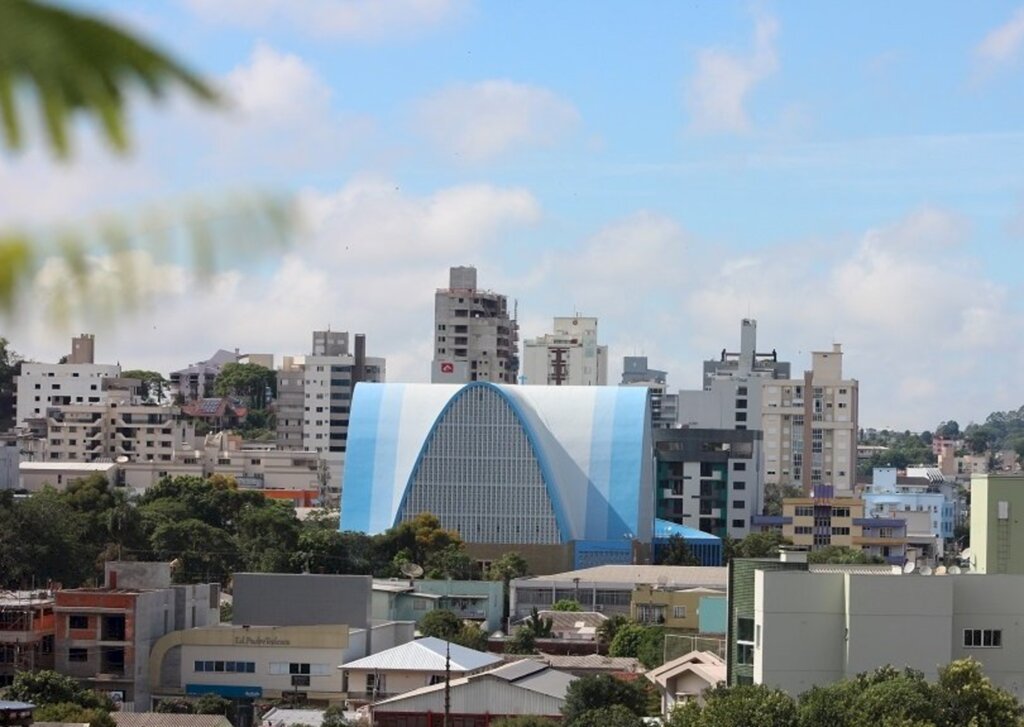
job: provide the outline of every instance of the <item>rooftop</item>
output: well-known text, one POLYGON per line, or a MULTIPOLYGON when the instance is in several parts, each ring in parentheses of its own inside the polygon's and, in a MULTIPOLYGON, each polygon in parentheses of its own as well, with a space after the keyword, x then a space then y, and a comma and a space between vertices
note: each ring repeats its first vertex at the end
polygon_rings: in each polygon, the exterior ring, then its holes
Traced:
POLYGON ((24 471, 28 470, 35 471, 61 471, 106 472, 115 466, 115 462, 91 462, 69 461, 62 461, 60 462, 21 462, 19 465, 19 470, 24 471))
POLYGON ((582 586, 597 583, 622 585, 631 587, 636 584, 657 585, 670 585, 674 587, 685 587, 708 586, 725 587, 727 583, 727 567, 691 566, 632 565, 605 565, 560 573, 529 578, 516 579, 515 583, 520 586, 528 585, 532 582, 540 583, 549 582, 574 582, 577 578, 582 586))
POLYGON ((445 672, 446 646, 450 655, 450 669, 461 672, 475 671, 502 662, 501 657, 471 649, 433 637, 424 637, 342 665, 346 669, 445 672))
POLYGON ((230 721, 223 715, 184 714, 169 713, 139 712, 135 713, 116 711, 110 714, 118 727, 231 727, 230 721))

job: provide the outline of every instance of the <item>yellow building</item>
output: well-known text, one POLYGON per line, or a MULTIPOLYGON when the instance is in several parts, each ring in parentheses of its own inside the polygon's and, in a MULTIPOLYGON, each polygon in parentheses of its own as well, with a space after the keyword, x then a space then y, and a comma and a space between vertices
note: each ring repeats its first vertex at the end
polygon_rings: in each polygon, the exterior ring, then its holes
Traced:
POLYGON ((699 607, 701 598, 710 595, 725 596, 724 590, 704 588, 670 589, 655 585, 637 585, 632 592, 630 609, 631 617, 641 623, 659 624, 672 629, 699 631, 699 607))
POLYGON ((832 497, 831 487, 817 487, 815 493, 817 497, 786 498, 783 502, 783 513, 781 517, 761 516, 752 519, 753 524, 760 525, 765 529, 780 529, 782 535, 797 546, 804 546, 811 550, 818 550, 831 545, 862 549, 868 555, 883 558, 888 562, 902 564, 906 556, 907 542, 907 523, 905 519, 893 518, 865 517, 865 502, 859 497, 832 497))

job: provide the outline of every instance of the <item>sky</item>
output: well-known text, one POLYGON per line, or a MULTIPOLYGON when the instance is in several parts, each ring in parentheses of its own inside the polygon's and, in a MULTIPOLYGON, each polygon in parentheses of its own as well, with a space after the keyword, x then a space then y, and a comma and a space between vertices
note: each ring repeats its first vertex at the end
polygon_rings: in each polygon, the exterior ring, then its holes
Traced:
MULTIPOLYGON (((80 330, 97 334, 97 360, 168 372, 227 348, 284 355, 308 353, 314 328, 367 333, 369 354, 386 356, 390 381, 429 381, 434 290, 445 286, 450 265, 476 265, 480 285, 515 299, 523 339, 547 333, 553 317, 575 312, 599 317, 599 336, 610 348, 609 378, 616 384, 624 355, 644 355, 680 389, 700 386, 701 360, 738 347, 740 319, 757 318, 760 350, 775 350, 799 372, 810 366, 810 352, 843 344, 845 376, 859 379, 861 426, 922 430, 952 418, 963 424, 1024 404, 1024 341, 1021 311, 1024 220, 1024 6, 1019 2, 796 3, 408 0, 176 0, 143 2, 76 0, 65 5, 114 19, 175 54, 221 89, 229 104, 209 110, 176 93, 160 103, 132 95, 132 156, 115 158, 89 124, 78 125, 73 163, 59 165, 41 143, 19 153, 0 152, 0 228, 50 229, 169 204, 173 208, 251 191, 285 195, 304 212, 285 248, 254 249, 241 238, 219 252, 223 265, 210 277, 183 260, 140 248, 131 255, 147 295, 113 316, 79 304, 61 321, 51 311, 69 277, 59 263, 47 264, 0 329, 19 353, 39 361, 57 360, 80 330)), ((110 273, 112 253, 97 249, 91 259, 99 280, 110 273)))

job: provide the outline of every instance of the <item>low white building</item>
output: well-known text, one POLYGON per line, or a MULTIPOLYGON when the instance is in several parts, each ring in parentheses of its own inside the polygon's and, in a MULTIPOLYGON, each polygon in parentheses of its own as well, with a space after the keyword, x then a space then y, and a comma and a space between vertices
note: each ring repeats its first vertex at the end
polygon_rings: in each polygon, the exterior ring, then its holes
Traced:
POLYGON ((995 684, 1024 698, 1024 661, 1019 657, 1024 645, 1024 576, 967 574, 953 575, 884 575, 813 571, 768 569, 755 571, 753 625, 737 624, 738 634, 749 633, 753 655, 753 681, 795 694, 886 665, 915 668, 934 681, 939 668, 954 660, 973 656, 995 684))
POLYGON ((711 651, 692 651, 645 673, 645 677, 655 685, 661 698, 661 713, 667 717, 677 705, 693 701, 703 704, 703 693, 726 679, 726 668, 725 661, 711 651))

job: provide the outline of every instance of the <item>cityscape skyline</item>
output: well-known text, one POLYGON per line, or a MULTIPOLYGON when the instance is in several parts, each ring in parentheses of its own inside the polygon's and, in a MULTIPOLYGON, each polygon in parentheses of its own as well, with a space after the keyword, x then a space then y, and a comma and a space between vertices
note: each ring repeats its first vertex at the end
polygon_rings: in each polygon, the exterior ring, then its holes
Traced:
POLYGON ((622 18, 613 6, 588 7, 588 22, 578 23, 573 7, 505 6, 465 2, 309 4, 187 2, 134 6, 100 0, 81 0, 73 5, 110 14, 174 50, 223 87, 233 104, 225 113, 200 113, 175 99, 166 107, 134 106, 134 159, 109 160, 90 130, 79 135, 75 164, 59 169, 37 147, 0 165, 0 221, 36 226, 81 219, 132 203, 255 185, 295 194, 307 211, 307 230, 284 251, 228 263, 206 284, 182 261, 140 259, 154 295, 149 308, 102 319, 87 311, 58 330, 45 309, 60 272, 48 267, 31 288, 34 300, 2 325, 15 350, 40 360, 57 360, 71 331, 93 330, 101 342, 98 357, 167 372, 223 348, 300 353, 309 331, 327 328, 367 332, 396 382, 430 380, 432 299, 453 265, 477 265, 483 286, 518 302, 521 340, 549 331, 551 317, 579 313, 598 318, 616 382, 623 355, 642 354, 668 374, 670 389, 698 388, 701 362, 734 343, 736 323, 748 316, 798 372, 810 366, 810 353, 842 342, 848 373, 862 382, 862 425, 929 430, 943 419, 982 421, 991 410, 1017 409, 1022 358, 1019 296, 1024 183, 1014 159, 1023 139, 1017 127, 1024 21, 1015 3, 994 3, 981 8, 913 3, 868 13, 841 7, 738 6, 641 8, 622 18), (829 48, 822 42, 836 26, 845 30, 829 48))

